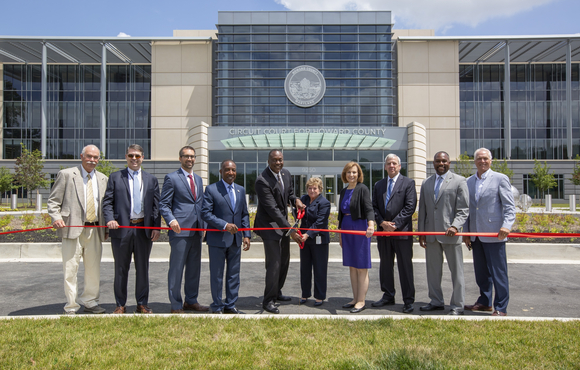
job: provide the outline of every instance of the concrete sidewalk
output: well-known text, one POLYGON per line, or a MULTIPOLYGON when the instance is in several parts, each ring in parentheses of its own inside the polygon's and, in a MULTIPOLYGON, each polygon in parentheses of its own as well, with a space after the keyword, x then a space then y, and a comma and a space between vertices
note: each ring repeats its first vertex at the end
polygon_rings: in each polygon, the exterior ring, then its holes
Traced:
MULTIPOLYGON (((507 243, 508 262, 517 263, 533 263, 537 261, 543 263, 570 264, 580 264, 580 244, 520 243, 507 243)), ((31 243, 27 244, 17 243, 0 243, 0 262, 25 262, 44 261, 61 262, 61 243, 31 243)), ((169 261, 170 247, 168 242, 154 243, 150 261, 158 262, 163 261, 169 261)), ((254 242, 248 252, 242 252, 242 259, 249 261, 264 261, 264 255, 263 244, 254 242)), ((330 243, 330 261, 341 262, 343 257, 339 243, 330 243)), ((425 255, 424 249, 415 242, 414 247, 414 261, 419 262, 424 261, 425 255)), ((113 261, 110 243, 106 241, 103 245, 103 262, 113 261)), ((296 262, 299 258, 299 247, 292 241, 291 246, 291 258, 296 262)), ((379 257, 375 242, 371 244, 372 260, 378 262, 379 257)), ((472 262, 471 252, 464 247, 464 262, 472 262)), ((204 243, 202 258, 207 261, 208 257, 207 248, 204 243)))

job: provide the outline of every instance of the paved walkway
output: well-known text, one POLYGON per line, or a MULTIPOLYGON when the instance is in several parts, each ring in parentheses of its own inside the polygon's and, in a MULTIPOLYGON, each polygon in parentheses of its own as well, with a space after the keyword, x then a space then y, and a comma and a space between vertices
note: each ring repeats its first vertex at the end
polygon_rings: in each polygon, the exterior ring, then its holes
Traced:
MULTIPOLYGON (((508 308, 509 317, 526 319, 543 318, 567 318, 580 319, 580 294, 580 267, 575 264, 545 264, 539 262, 509 264, 511 299, 508 308)), ((402 314, 402 304, 399 287, 397 287, 396 305, 383 308, 372 308, 369 303, 381 297, 378 279, 378 263, 374 263, 370 273, 370 287, 367 296, 367 310, 357 315, 352 315, 340 307, 351 299, 351 291, 348 269, 338 262, 329 263, 327 300, 321 307, 314 307, 311 299, 304 305, 298 305, 298 298, 301 294, 299 280, 299 262, 292 262, 286 284, 283 293, 293 297, 291 302, 284 302, 279 306, 281 314, 318 317, 363 316, 370 318, 390 316, 399 317, 420 316, 445 316, 449 309, 426 315, 419 310, 419 306, 428 303, 425 264, 421 262, 414 263, 416 292, 415 312, 411 315, 402 314)), ((0 291, 0 316, 58 315, 63 312, 64 301, 62 263, 52 262, 5 262, 0 264, 2 287, 0 291)), ((264 262, 242 262, 240 296, 237 307, 248 314, 261 314, 261 298, 264 287, 264 262)), ((157 313, 164 314, 169 313, 170 307, 167 295, 168 262, 152 262, 150 268, 150 307, 157 313)), ((115 308, 113 290, 113 262, 103 262, 101 268, 101 304, 110 314, 115 308)), ((466 303, 473 304, 479 295, 475 282, 472 263, 465 263, 466 303)), ((207 306, 211 302, 208 265, 207 261, 202 263, 199 302, 207 306)), ((129 289, 128 313, 135 309, 134 293, 134 270, 131 269, 129 289)), ((447 303, 451 292, 450 276, 445 266, 443 280, 443 288, 447 303)), ((478 313, 466 312, 466 318, 491 318, 490 313, 478 313)), ((78 280, 82 287, 83 268, 81 264, 78 280)))

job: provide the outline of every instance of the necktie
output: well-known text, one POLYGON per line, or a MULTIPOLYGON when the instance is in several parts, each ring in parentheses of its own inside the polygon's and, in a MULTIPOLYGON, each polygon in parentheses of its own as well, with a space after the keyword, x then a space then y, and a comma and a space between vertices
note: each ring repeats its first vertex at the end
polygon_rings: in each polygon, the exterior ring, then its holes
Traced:
POLYGON ((196 195, 195 184, 193 178, 192 174, 188 175, 189 180, 190 184, 190 186, 193 196, 194 200, 196 200, 196 195))
POLYGON ((86 186, 87 187, 86 194, 86 222, 95 222, 97 219, 95 210, 95 206, 94 201, 95 203, 93 188, 92 179, 90 175, 91 174, 87 174, 88 180, 86 186))
POLYGON ((233 190, 233 185, 229 185, 228 190, 228 192, 232 209, 235 209, 235 200, 233 190))
POLYGON ((442 177, 438 177, 435 188, 434 192, 435 200, 437 200, 441 184, 443 179, 442 177))
POLYGON ((134 171, 133 178, 133 211, 136 215, 137 214, 141 213, 142 204, 141 203, 140 184, 138 175, 138 171, 134 171))
POLYGON ((278 183, 279 183, 283 190, 283 187, 284 189, 283 183, 282 183, 280 174, 275 175, 277 176, 278 183))
POLYGON ((393 179, 389 179, 389 181, 386 198, 385 203, 385 210, 386 212, 387 205, 390 199, 392 190, 393 188, 393 179))

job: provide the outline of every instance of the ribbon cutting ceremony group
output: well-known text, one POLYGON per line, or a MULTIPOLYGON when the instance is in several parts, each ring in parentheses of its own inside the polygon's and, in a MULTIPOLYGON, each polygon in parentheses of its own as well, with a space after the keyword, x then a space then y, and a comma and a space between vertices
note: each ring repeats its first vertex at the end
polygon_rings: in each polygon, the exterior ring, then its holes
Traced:
POLYGON ((376 236, 380 262, 378 273, 382 298, 371 305, 376 308, 395 304, 395 256, 398 270, 404 314, 415 311, 415 288, 413 266, 413 236, 418 235, 419 244, 425 251, 429 304, 419 307, 420 311, 446 310, 441 278, 445 257, 451 275, 452 289, 448 305, 450 315, 463 315, 465 310, 492 312, 492 316, 506 316, 509 299, 509 284, 506 251, 506 240, 515 221, 516 209, 508 177, 491 169, 492 155, 488 149, 480 148, 473 153, 477 173, 466 179, 450 170, 450 156, 444 151, 437 152, 432 160, 435 174, 424 180, 417 195, 415 181, 401 174, 401 159, 395 154, 386 155, 384 166, 386 176, 369 189, 365 184, 361 166, 353 161, 345 164, 341 176, 344 185, 337 204, 338 230, 329 230, 330 203, 324 195, 322 179, 310 177, 306 183, 307 195, 296 194, 290 172, 284 167, 283 150, 270 150, 266 167, 254 182, 258 201, 254 224, 250 224, 245 188, 235 183, 237 166, 233 159, 224 160, 219 169, 221 180, 204 187, 201 177, 193 171, 197 153, 192 146, 184 146, 178 153, 180 168, 166 175, 161 190, 156 177, 142 170, 144 151, 140 145, 132 144, 126 150, 127 167, 107 177, 96 169, 101 157, 100 149, 91 144, 82 149, 80 166, 59 170, 47 203, 52 225, 62 239, 62 256, 66 302, 63 313, 73 315, 83 307, 85 313, 103 314, 107 310, 99 305, 102 242, 110 238, 114 265, 115 314, 126 314, 130 265, 134 261, 136 313, 153 314, 149 305, 149 261, 153 243, 160 238, 162 217, 167 225, 170 248, 167 288, 171 314, 181 314, 187 311, 209 312, 217 314, 243 314, 236 306, 240 284, 241 254, 250 249, 252 231, 262 239, 265 258, 265 274, 262 307, 265 312, 280 314, 278 301, 292 301, 283 291, 290 263, 291 238, 300 248, 300 304, 323 305, 327 297, 327 275, 329 256, 330 232, 338 235, 343 265, 348 266, 353 296, 341 306, 352 314, 364 311, 371 266, 371 237, 376 236), (476 302, 466 305, 463 260, 464 246, 472 252, 476 285, 480 293, 476 302), (207 244, 209 260, 211 302, 208 307, 198 302, 203 241, 207 244), (84 264, 84 286, 80 295, 77 280, 81 256, 84 264), (413 216, 418 209, 418 230, 413 230, 413 216), (295 214, 295 223, 289 222, 289 207, 295 214))

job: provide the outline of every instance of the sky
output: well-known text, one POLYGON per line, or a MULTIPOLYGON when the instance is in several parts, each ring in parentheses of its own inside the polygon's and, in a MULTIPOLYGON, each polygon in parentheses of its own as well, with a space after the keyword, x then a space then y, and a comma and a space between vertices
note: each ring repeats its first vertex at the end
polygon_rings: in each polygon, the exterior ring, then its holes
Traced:
POLYGON ((6 2, 2 7, 3 16, 0 22, 0 36, 16 35, 21 36, 116 36, 122 33, 136 37, 171 37, 174 29, 191 29, 195 30, 214 29, 218 19, 218 11, 293 11, 340 10, 391 10, 395 29, 434 29, 437 36, 531 35, 580 33, 580 23, 577 19, 580 14, 580 0, 570 0, 363 0, 220 0, 216 1, 154 0, 127 1, 119 0, 82 1, 77 0, 24 0, 6 2))

